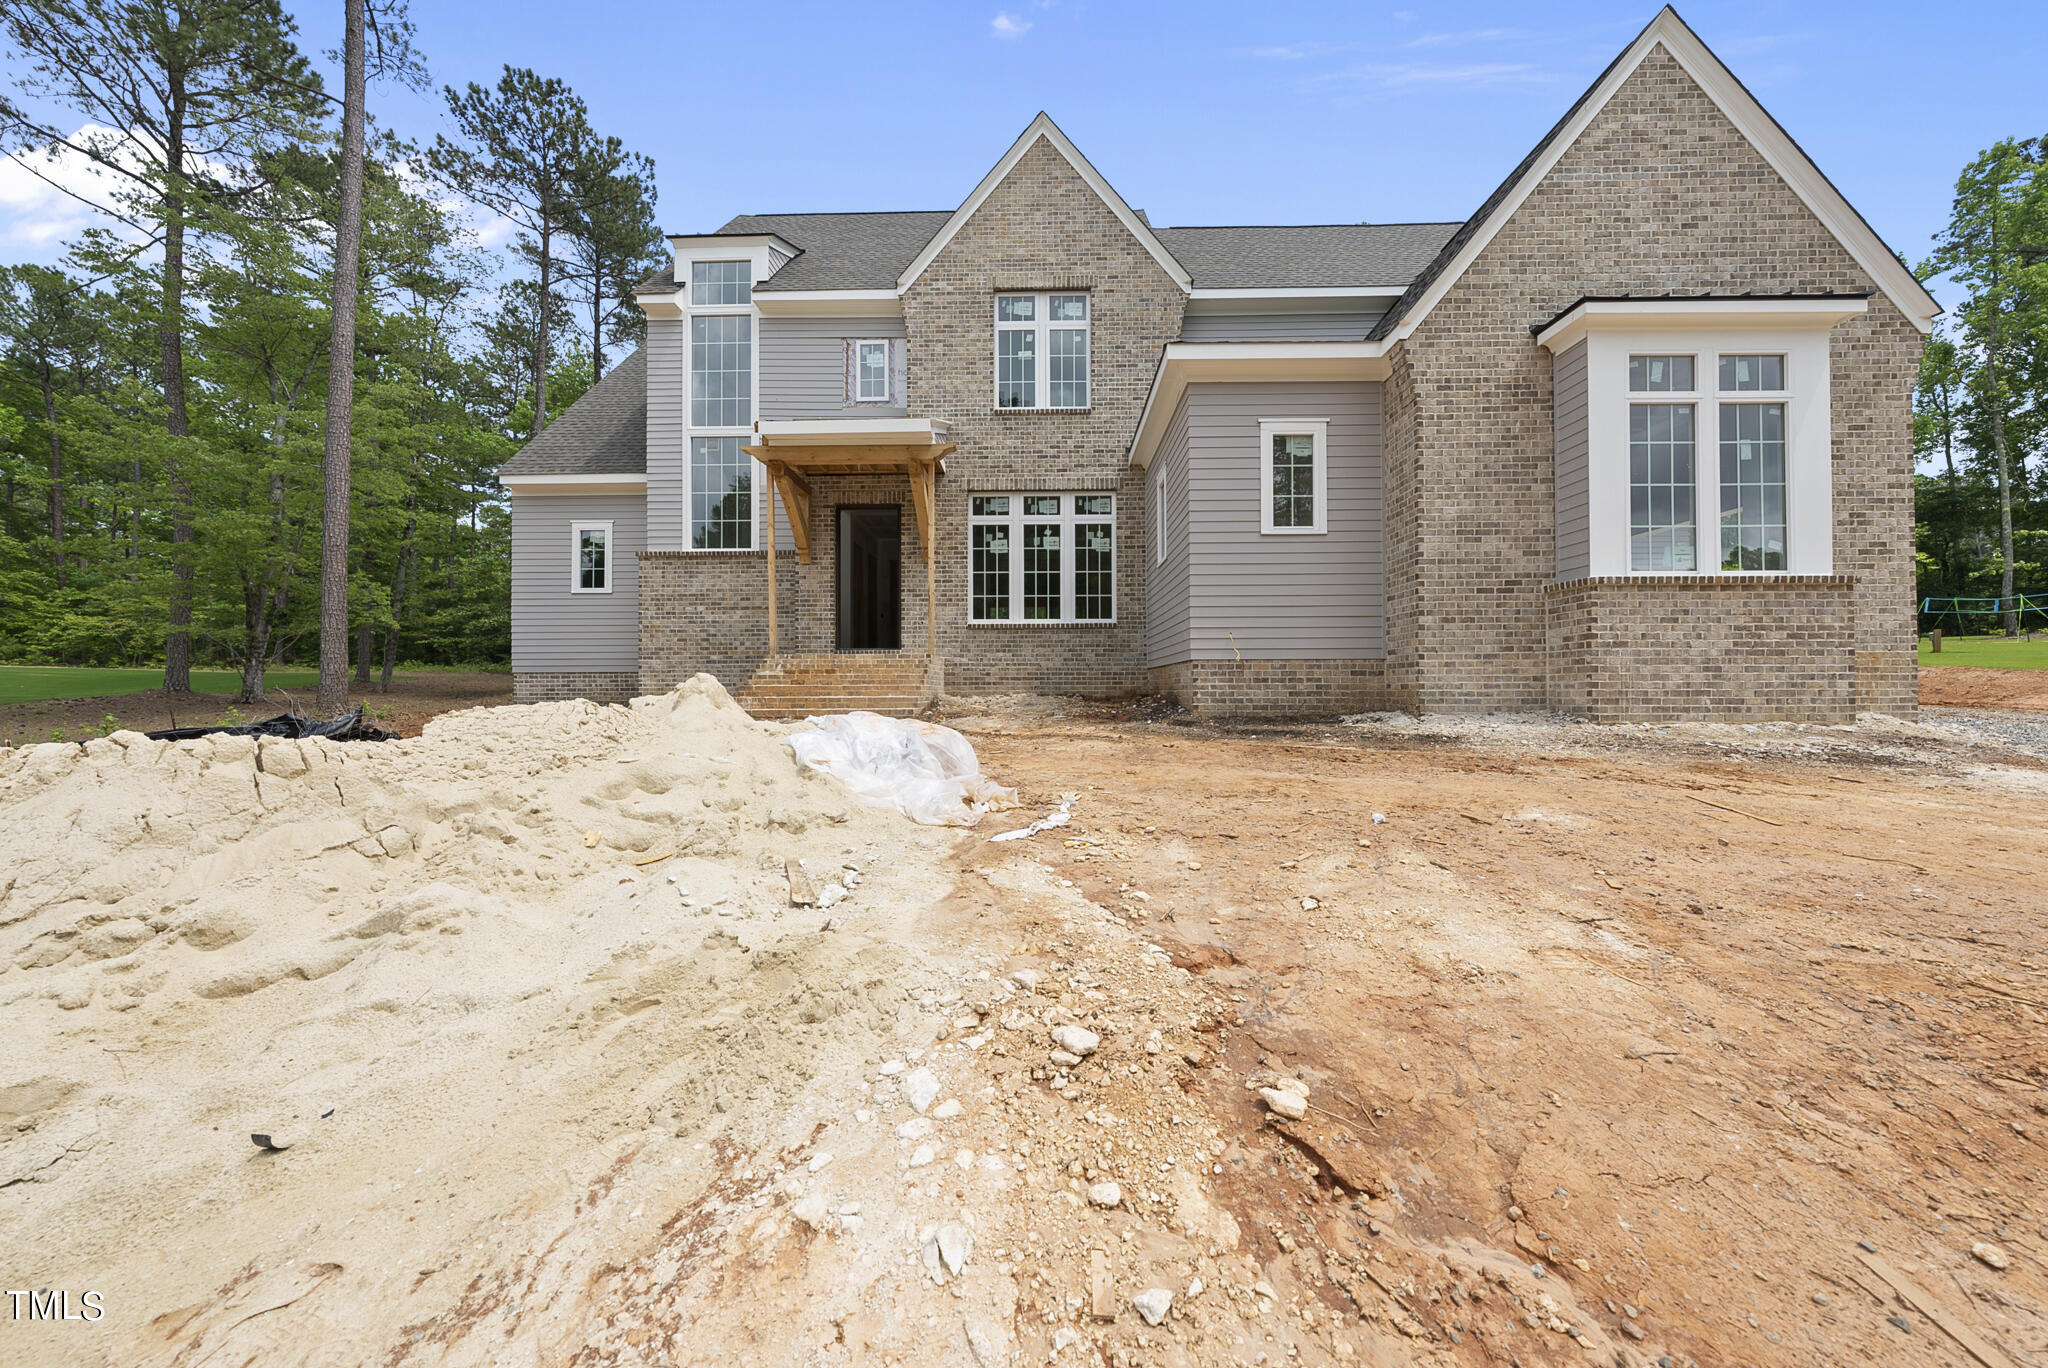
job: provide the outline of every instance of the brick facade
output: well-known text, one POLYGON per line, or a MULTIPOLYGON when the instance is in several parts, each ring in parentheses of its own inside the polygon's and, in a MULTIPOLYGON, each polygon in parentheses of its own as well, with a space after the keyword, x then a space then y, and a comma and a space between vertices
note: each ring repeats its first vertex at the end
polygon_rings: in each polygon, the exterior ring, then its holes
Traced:
POLYGON ((1390 685, 1384 661, 1375 660, 1197 660, 1156 667, 1149 672, 1151 691, 1169 696, 1195 712, 1222 717, 1330 716, 1401 708, 1401 696, 1390 685))
POLYGON ((1029 149, 903 297, 909 356, 908 393, 910 412, 947 420, 956 447, 937 486, 939 650, 946 659, 949 689, 966 694, 1019 690, 1102 695, 1135 692, 1145 687, 1145 480, 1127 466, 1128 449, 1165 344, 1179 335, 1185 298, 1180 288, 1049 141, 1042 139, 1029 149), (969 622, 968 500, 970 493, 1012 491, 1114 491, 1117 497, 1116 623, 1110 626, 974 625, 969 622), (1001 290, 1087 289, 1091 315, 1090 410, 1074 414, 994 408, 994 295, 1001 290))
POLYGON ((1856 581, 1850 576, 1777 576, 1747 581, 1711 576, 1639 576, 1580 579, 1545 589, 1549 707, 1593 722, 1752 721, 1764 719, 1829 724, 1853 722, 1857 709, 1854 653, 1856 581))
MULTIPOLYGON (((1550 359, 1528 331, 1584 296, 1872 291, 1874 284, 1842 246, 1662 47, 1652 51, 1409 338, 1394 349, 1388 393, 1389 650, 1392 676, 1415 681, 1415 702, 1423 710, 1457 712, 1542 708, 1550 698, 1548 587, 1555 577, 1550 359)), ((1868 315, 1840 324, 1833 333, 1835 565, 1856 580, 1845 608, 1854 633, 1841 649, 1861 707, 1909 714, 1913 709, 1912 522, 1910 390, 1920 351, 1920 336, 1881 294, 1872 296, 1868 315)), ((1739 593, 1711 598, 1751 625, 1771 620, 1769 591, 1760 589, 1762 608, 1745 613, 1739 593)), ((1758 716, 1768 715, 1768 696, 1757 693, 1758 716)))
POLYGON ((641 693, 640 677, 631 671, 596 671, 552 672, 531 671, 514 674, 514 701, 521 704, 578 699, 585 699, 599 703, 624 703, 641 693))

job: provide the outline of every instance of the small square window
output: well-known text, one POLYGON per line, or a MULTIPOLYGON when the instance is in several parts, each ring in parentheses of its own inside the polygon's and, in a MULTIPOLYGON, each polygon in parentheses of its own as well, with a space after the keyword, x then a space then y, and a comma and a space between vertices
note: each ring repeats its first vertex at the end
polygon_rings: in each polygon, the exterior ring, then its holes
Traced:
POLYGON ((1633 392, 1664 392, 1691 393, 1695 387, 1695 357, 1688 355, 1631 355, 1629 362, 1629 389, 1633 392))
POLYGON ((1780 392, 1784 390, 1784 359, 1783 355, 1767 354, 1763 355, 1724 355, 1719 358, 1719 389, 1724 392, 1758 391, 1765 392, 1780 392))

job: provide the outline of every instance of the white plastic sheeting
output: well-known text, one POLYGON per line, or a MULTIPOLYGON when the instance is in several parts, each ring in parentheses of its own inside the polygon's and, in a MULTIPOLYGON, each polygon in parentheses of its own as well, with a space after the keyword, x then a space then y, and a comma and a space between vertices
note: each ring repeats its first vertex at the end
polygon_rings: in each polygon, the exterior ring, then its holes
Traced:
POLYGON ((1063 797, 1059 808, 1026 827, 1003 832, 989 838, 991 842, 1003 842, 1028 838, 1043 831, 1066 826, 1071 821, 1071 810, 1079 795, 1067 792, 1063 797))
POLYGON ((807 718, 809 728, 787 738, 799 766, 832 775, 864 801, 893 806, 918 823, 933 825, 973 826, 988 812, 1017 805, 1017 793, 984 777, 970 743, 958 732, 935 724, 885 717, 868 711, 807 718))

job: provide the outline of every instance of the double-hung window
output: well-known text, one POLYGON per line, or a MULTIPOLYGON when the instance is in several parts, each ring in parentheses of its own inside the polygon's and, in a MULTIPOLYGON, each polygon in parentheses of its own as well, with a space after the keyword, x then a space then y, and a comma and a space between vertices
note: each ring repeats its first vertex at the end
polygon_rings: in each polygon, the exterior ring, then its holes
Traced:
POLYGON ((753 549, 756 518, 754 463, 741 449, 753 420, 754 340, 751 292, 754 265, 748 260, 693 262, 689 295, 689 433, 690 521, 689 546, 703 550, 753 549))
POLYGON ((1783 571, 1787 569, 1787 401, 1783 354, 1709 353, 1701 355, 1630 355, 1629 364, 1630 570, 1637 572, 1695 572, 1703 568, 1699 541, 1701 508, 1720 507, 1719 568, 1724 571, 1783 571), (1700 458, 1702 417, 1708 440, 1718 440, 1718 461, 1700 458))
POLYGON ((1115 618, 1115 502, 1111 494, 1033 494, 971 495, 970 500, 970 615, 973 622, 1110 622, 1115 618))
POLYGON ((609 551, 613 525, 608 521, 571 523, 571 593, 611 593, 610 561, 609 551))
POLYGON ((1090 298, 1085 294, 1005 294, 996 296, 996 405, 1001 409, 1085 409, 1089 407, 1090 298))
POLYGON ((1328 423, 1326 419, 1269 419, 1260 421, 1261 531, 1266 534, 1321 534, 1327 530, 1327 445, 1328 423))
POLYGON ((892 401, 892 343, 887 339, 863 340, 851 342, 852 360, 852 402, 865 404, 872 403, 886 404, 892 401))

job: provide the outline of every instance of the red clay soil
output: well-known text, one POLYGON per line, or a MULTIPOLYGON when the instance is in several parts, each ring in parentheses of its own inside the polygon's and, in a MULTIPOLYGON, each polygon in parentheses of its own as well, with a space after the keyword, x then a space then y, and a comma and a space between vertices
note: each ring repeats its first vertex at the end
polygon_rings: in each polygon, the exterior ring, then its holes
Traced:
POLYGON ((1922 667, 1919 671, 1919 702, 1924 706, 1957 707, 2048 712, 2048 670, 1953 667, 1922 667))

